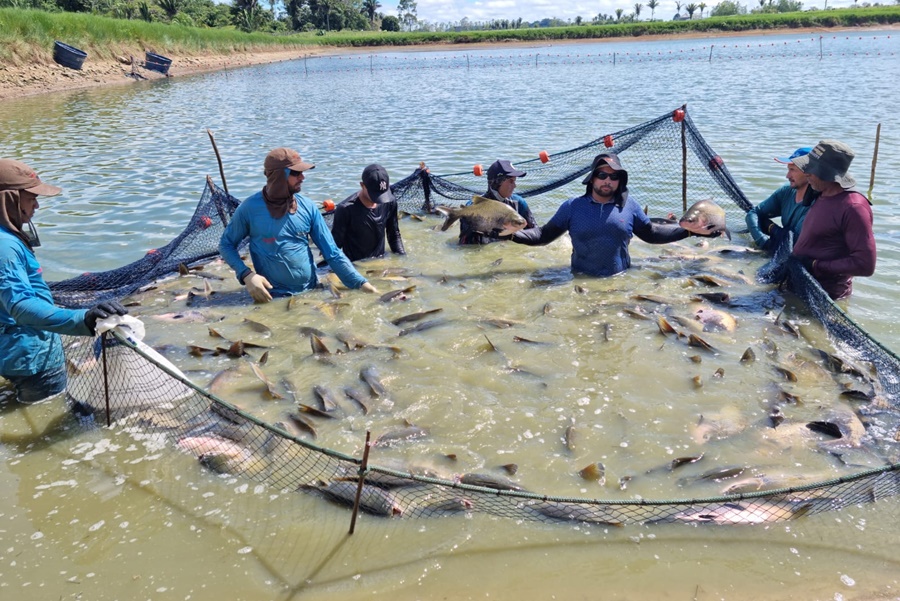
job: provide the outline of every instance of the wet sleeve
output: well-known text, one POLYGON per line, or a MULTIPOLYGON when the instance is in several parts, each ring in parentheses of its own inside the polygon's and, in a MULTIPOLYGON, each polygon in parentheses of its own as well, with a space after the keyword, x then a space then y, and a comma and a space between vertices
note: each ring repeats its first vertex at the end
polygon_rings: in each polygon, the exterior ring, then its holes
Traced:
POLYGON ((347 238, 349 223, 348 212, 347 207, 340 205, 334 210, 333 219, 331 227, 331 231, 334 242, 337 247, 343 249, 347 238))
POLYGON ((525 201, 521 196, 518 200, 519 206, 519 214, 526 220, 526 224, 525 229, 535 228, 537 225, 536 221, 530 208, 526 201, 525 201))
POLYGON ((330 230, 318 210, 312 209, 311 214, 310 235, 325 260, 344 285, 352 289, 358 289, 367 281, 354 267, 347 257, 336 245, 330 230))
POLYGON ((860 196, 861 202, 857 202, 848 206, 841 219, 841 223, 844 234, 844 243, 849 251, 846 256, 836 259, 815 261, 815 271, 817 275, 871 276, 874 272, 876 263, 876 249, 872 225, 872 213, 864 197, 860 196))
POLYGON ((219 247, 219 251, 222 257, 225 261, 235 272, 235 273, 240 282, 242 277, 250 270, 241 258, 238 248, 243 241, 249 234, 249 225, 245 215, 247 209, 241 210, 246 206, 242 203, 235 211, 230 222, 226 227, 220 239, 219 247))
POLYGON ((682 240, 690 236, 690 232, 675 224, 659 224, 650 222, 634 229, 634 234, 643 241, 652 244, 663 244, 682 240))
POLYGON ((75 335, 91 335, 90 331, 84 323, 85 310, 63 309, 39 297, 32 288, 24 264, 13 257, 4 256, 0 261, 0 304, 18 325, 32 327, 60 334, 75 335))
POLYGON ((771 218, 780 216, 780 200, 779 196, 783 189, 777 190, 765 200, 746 213, 745 220, 750 234, 757 246, 763 247, 769 239, 769 233, 762 231, 760 223, 761 219, 764 224, 769 224, 771 218))
POLYGON ((392 202, 389 215, 386 224, 386 232, 388 243, 393 253, 404 255, 406 254, 399 227, 398 207, 396 202, 392 202))
POLYGON ((533 246, 546 245, 558 238, 568 230, 554 224, 552 221, 543 226, 525 229, 514 233, 511 238, 513 242, 526 245, 533 246))

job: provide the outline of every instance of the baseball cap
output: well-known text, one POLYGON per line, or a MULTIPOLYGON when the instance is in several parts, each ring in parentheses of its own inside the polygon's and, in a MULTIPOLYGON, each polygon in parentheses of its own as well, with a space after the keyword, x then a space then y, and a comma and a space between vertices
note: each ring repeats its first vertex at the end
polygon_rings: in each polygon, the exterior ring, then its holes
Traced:
POLYGON ((374 203, 379 204, 395 200, 390 188, 389 177, 385 169, 380 164, 370 164, 364 170, 362 174, 362 181, 370 198, 374 203))
POLYGON ((794 159, 808 154, 812 151, 812 147, 801 147, 796 150, 788 157, 774 157, 775 161, 782 164, 786 164, 790 163, 794 159))
POLYGON ((0 190, 24 190, 40 196, 56 196, 62 192, 61 188, 42 182, 34 170, 24 163, 9 159, 0 159, 0 190))
POLYGON ((487 177, 490 182, 499 176, 514 177, 524 177, 526 172, 516 169, 509 160, 497 160, 488 167, 487 177))

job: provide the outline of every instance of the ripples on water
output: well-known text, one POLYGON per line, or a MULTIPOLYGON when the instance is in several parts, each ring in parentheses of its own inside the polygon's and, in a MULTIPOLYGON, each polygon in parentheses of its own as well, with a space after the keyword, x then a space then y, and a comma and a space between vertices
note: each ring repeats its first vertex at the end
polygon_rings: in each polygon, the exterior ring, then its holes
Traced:
MULTIPOLYGON (((306 76, 300 61, 172 80, 4 102, 0 153, 25 160, 66 193, 43 203, 38 217, 44 244, 39 254, 49 280, 122 265, 175 237, 192 214, 207 174, 220 178, 204 129, 216 132, 231 192, 242 199, 262 186, 261 160, 273 146, 290 145, 317 164, 303 188, 312 199, 342 198, 357 188, 360 170, 371 161, 381 161, 398 181, 424 160, 436 174, 465 171, 500 157, 520 161, 571 148, 687 104, 700 130, 754 203, 783 183, 783 168, 770 159, 828 136, 846 141, 859 153, 853 171, 866 188, 876 123, 883 122, 875 200, 875 226, 880 258, 875 278, 858 278, 849 312, 891 348, 900 348, 892 310, 898 276, 897 185, 892 176, 900 167, 894 100, 900 67, 895 40, 881 36, 884 56, 756 59, 727 61, 409 71, 363 71, 306 76), (850 97, 812 98, 819 88, 833 92, 836 73, 850 97)), ((595 590, 598 576, 608 590, 633 596, 639 579, 650 595, 715 591, 735 598, 805 594, 815 585, 823 596, 875 590, 896 578, 891 560, 897 509, 890 502, 758 531, 627 529, 580 547, 584 535, 561 528, 528 527, 522 535, 507 522, 480 519, 418 524, 416 532, 367 519, 351 543, 342 544, 347 512, 232 480, 213 480, 186 457, 101 431, 15 456, 8 440, 3 450, 19 495, 8 515, 20 517, 4 553, 19 556, 19 574, 8 571, 0 579, 23 589, 30 580, 66 595, 79 585, 103 598, 88 572, 100 560, 107 591, 142 590, 148 597, 174 591, 180 599, 215 587, 234 598, 257 598, 309 585, 306 598, 347 598, 380 592, 398 599, 414 595, 396 582, 419 581, 431 591, 513 598, 595 590), (516 585, 476 559, 485 554, 533 576, 516 585), (73 550, 66 556, 55 554, 36 532, 73 550), (61 565, 60 576, 25 564, 61 565), (178 542, 154 551, 160 536, 178 542), (474 584, 459 582, 463 570, 474 584)), ((655 281, 657 249, 633 243, 644 268, 611 280, 578 280, 590 294, 576 294, 573 282, 532 287, 534 274, 564 273, 569 251, 564 240, 544 249, 507 248, 457 249, 451 237, 403 222, 411 256, 383 261, 428 274, 410 305, 443 306, 456 324, 403 338, 406 355, 395 361, 372 356, 397 398, 395 408, 368 419, 354 414, 331 433, 339 448, 358 453, 363 428, 406 418, 437 429, 433 441, 391 452, 410 459, 456 452, 467 470, 520 461, 528 487, 601 497, 621 493, 578 482, 572 472, 590 461, 605 461, 613 476, 642 471, 695 448, 689 434, 697 416, 732 398, 760 419, 769 381, 722 360, 726 378, 712 379, 717 360, 690 363, 687 349, 658 335, 654 325, 617 314, 589 315, 601 302, 653 286, 681 296, 680 278, 655 281), (494 330, 477 320, 484 315, 520 320, 529 337, 551 340, 553 351, 512 342, 513 330, 494 330), (563 450, 560 434, 574 416, 584 445, 573 455, 563 450), (600 340, 597 327, 614 321, 614 354, 600 340), (537 376, 506 371, 509 360, 537 376), (485 334, 505 355, 486 352, 485 334), (556 316, 540 313, 546 302, 556 306, 556 316), (692 389, 692 376, 701 375, 704 387, 692 389)), ((356 383, 361 358, 330 368, 310 367, 299 340, 289 353, 273 352, 267 370, 295 378, 302 395, 322 380, 356 383)), ((407 310, 352 293, 345 325, 378 340, 392 338, 396 329, 386 321, 407 310)), ((223 328, 238 336, 243 314, 279 325, 274 337, 286 347, 297 322, 274 306, 230 311, 223 328)), ((709 40, 565 46, 569 52, 633 51, 704 46, 709 40)), ((53 417, 45 405, 5 416, 4 432, 31 432, 53 417)), ((209 343, 205 327, 170 330, 149 320, 152 342, 209 343)), ((762 314, 741 319, 741 342, 725 343, 730 359, 761 339, 762 314)), ((772 462, 800 470, 834 469, 806 450, 773 456, 772 462)), ((626 495, 672 492, 671 481, 636 478, 626 495)), ((723 464, 754 448, 748 440, 712 446, 723 464)), ((263 405, 253 389, 236 393, 262 413, 278 414, 278 404, 263 405)), ((178 363, 211 376, 222 365, 194 365, 173 347, 178 363)), ((580 192, 576 186, 552 195, 556 202, 580 192)), ((806 397, 828 396, 810 384, 806 397)), ((554 210, 544 207, 537 217, 544 222, 554 210)), ((740 38, 741 43, 790 37, 740 38)))

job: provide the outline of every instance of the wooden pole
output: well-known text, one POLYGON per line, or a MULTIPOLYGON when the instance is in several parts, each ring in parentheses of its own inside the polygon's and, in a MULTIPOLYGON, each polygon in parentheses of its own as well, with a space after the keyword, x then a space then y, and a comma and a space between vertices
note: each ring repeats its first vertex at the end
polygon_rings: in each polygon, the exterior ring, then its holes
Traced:
POLYGON ((711 45, 710 48, 709 59, 710 64, 712 59, 713 49, 714 45, 711 45))
POLYGON ((361 495, 364 484, 364 477, 367 470, 368 459, 370 447, 370 438, 371 434, 368 429, 366 432, 366 439, 363 457, 358 474, 358 486, 354 503, 349 534, 352 535, 355 530, 355 525, 359 509, 361 495))
MULTIPOLYGON (((687 211, 687 157, 686 130, 685 121, 681 120, 681 125, 682 163, 682 187, 683 211, 687 211)), ((684 104, 681 109, 687 114, 687 105, 684 104)))
POLYGON ((878 123, 876 131, 876 137, 871 167, 870 182, 867 194, 867 197, 871 205, 872 200, 872 196, 878 153, 880 138, 881 123, 878 123))
POLYGON ((223 165, 219 151, 216 144, 214 136, 210 129, 206 129, 208 135, 215 153, 218 164, 220 175, 222 180, 223 188, 227 194, 229 193, 223 167, 223 165))
POLYGON ((103 368, 104 388, 107 424, 107 428, 111 426, 111 416, 109 394, 108 374, 106 344, 109 334, 108 330, 102 334, 100 338, 102 359, 103 368))

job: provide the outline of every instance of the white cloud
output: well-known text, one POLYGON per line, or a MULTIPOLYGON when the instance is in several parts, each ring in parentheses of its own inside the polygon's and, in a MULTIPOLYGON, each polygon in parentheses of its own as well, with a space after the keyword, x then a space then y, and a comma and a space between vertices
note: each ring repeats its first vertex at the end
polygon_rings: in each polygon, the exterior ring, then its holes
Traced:
MULTIPOLYGON (((566 2, 555 0, 417 0, 417 15, 419 19, 435 23, 457 22, 466 17, 471 21, 489 21, 493 19, 521 19, 530 22, 552 17, 573 21, 580 15, 586 22, 600 13, 614 15, 617 8, 622 8, 625 14, 633 14, 636 1, 616 0, 577 0, 566 2)), ((668 20, 676 13, 675 0, 663 0, 655 11, 655 18, 668 20)), ((397 15, 396 0, 382 1, 380 12, 386 15, 397 15)), ((828 7, 845 7, 853 5, 853 0, 828 0, 828 7)), ((803 8, 823 8, 825 0, 810 1, 803 0, 803 8)), ((640 0, 642 5, 641 20, 649 19, 651 13, 644 0, 640 0)), ((717 4, 719 0, 692 0, 697 3, 704 1, 709 11, 717 4)), ((737 0, 749 9, 758 5, 757 0, 737 0)), ((691 0, 684 0, 687 5, 691 0)))

